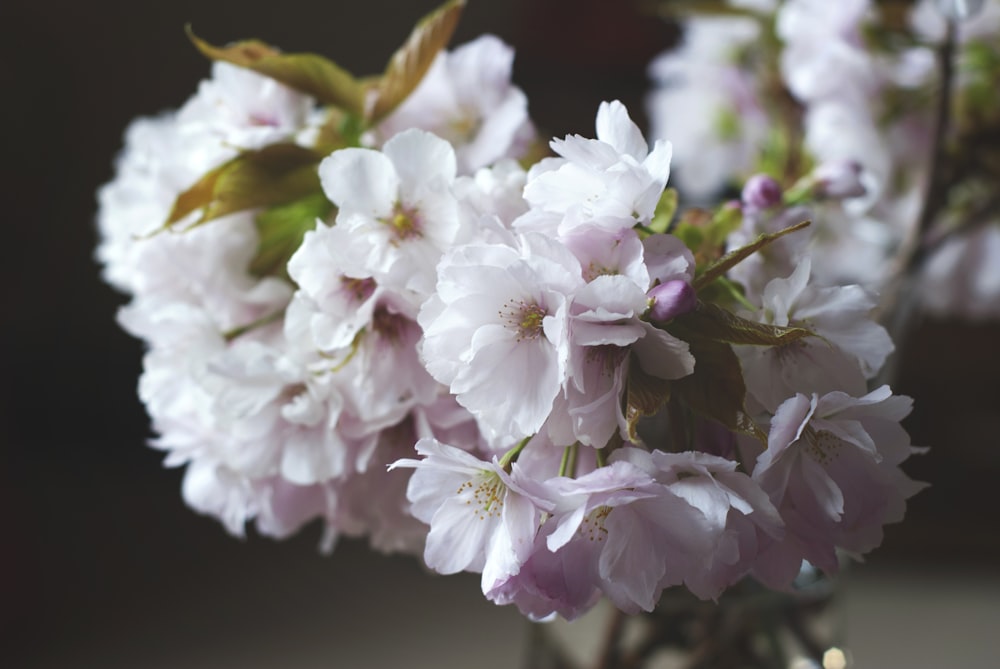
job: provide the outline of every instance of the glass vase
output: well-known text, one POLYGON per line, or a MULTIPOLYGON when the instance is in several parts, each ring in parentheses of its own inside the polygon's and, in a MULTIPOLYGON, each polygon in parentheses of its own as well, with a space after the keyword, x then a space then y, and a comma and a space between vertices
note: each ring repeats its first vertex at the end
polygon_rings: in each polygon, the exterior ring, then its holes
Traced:
POLYGON ((524 669, 844 669, 850 662, 842 643, 844 622, 835 579, 805 564, 789 592, 775 592, 748 578, 727 590, 717 602, 700 600, 681 588, 668 589, 653 612, 626 616, 605 601, 581 619, 568 624, 562 620, 533 624, 527 645, 524 669))

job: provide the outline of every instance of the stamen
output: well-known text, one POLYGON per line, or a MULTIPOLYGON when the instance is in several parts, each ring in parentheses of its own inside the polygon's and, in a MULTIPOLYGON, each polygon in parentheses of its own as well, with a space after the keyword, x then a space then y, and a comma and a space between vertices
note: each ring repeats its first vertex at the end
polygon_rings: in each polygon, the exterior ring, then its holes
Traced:
POLYGON ((379 221, 392 228, 392 238, 390 243, 396 246, 402 241, 422 237, 422 222, 417 210, 413 208, 408 208, 397 202, 394 206, 392 215, 379 221))
POLYGON ((363 302, 369 298, 374 292, 376 285, 375 281, 370 278, 354 278, 343 276, 341 279, 341 284, 344 290, 357 302, 363 302))
POLYGON ((391 312, 383 306, 379 306, 374 312, 372 318, 372 329, 383 339, 394 345, 398 344, 402 339, 404 333, 410 322, 407 318, 399 314, 391 312))
POLYGON ((817 431, 807 425, 803 433, 806 443, 805 449, 808 454, 821 465, 828 465, 836 459, 842 446, 842 441, 833 434, 825 430, 817 431))
POLYGON ((607 536, 608 532, 605 526, 605 521, 612 508, 608 506, 600 506, 594 510, 584 518, 579 528, 580 535, 591 541, 603 542, 607 536))
POLYGON ((465 504, 471 507, 472 512, 478 516, 481 521, 490 518, 501 518, 506 487, 495 472, 484 471, 482 475, 476 479, 466 481, 460 485, 456 492, 459 495, 468 494, 465 504))
POLYGON ((517 331, 517 341, 530 340, 536 339, 542 334, 544 318, 548 315, 547 311, 533 300, 529 302, 518 300, 510 299, 498 313, 502 322, 509 328, 517 331))

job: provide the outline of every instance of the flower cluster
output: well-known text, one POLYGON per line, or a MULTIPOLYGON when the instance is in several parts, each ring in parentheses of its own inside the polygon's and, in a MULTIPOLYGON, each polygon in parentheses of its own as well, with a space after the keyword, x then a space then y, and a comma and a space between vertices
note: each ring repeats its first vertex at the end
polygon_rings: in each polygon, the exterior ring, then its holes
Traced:
POLYGON ((818 281, 828 285, 864 284, 896 295, 902 274, 913 275, 913 294, 898 297, 933 315, 981 318, 1000 315, 1000 285, 995 272, 1000 244, 1000 219, 995 191, 1000 113, 995 88, 1000 72, 1000 2, 941 0, 883 3, 872 0, 731 0, 685 19, 682 46, 658 57, 649 67, 655 86, 648 99, 654 137, 670 137, 674 143, 681 192, 695 198, 710 198, 760 172, 774 178, 773 196, 747 220, 735 243, 786 220, 806 216, 817 224, 811 240, 785 252, 776 266, 758 269, 753 262, 741 268, 740 281, 759 286, 809 255, 818 281), (808 211, 801 209, 806 194, 813 199, 808 211))
POLYGON ((183 492, 186 502, 239 535, 251 520, 261 534, 284 538, 318 518, 329 549, 338 536, 368 536, 376 549, 421 553, 437 572, 477 571, 486 597, 536 619, 579 616, 605 596, 625 611, 652 610, 665 588, 682 585, 701 598, 714 598, 749 574, 775 589, 787 588, 804 561, 835 572, 840 552, 861 556, 881 543, 883 525, 901 520, 907 499, 920 488, 899 467, 914 450, 901 424, 911 401, 869 384, 893 348, 886 331, 870 317, 876 297, 858 285, 828 285, 803 252, 813 236, 802 212, 853 197, 858 175, 834 162, 822 163, 808 178, 818 185, 785 204, 780 184, 763 176, 747 181, 741 203, 681 212, 669 183, 673 147, 663 138, 650 145, 619 101, 601 104, 594 138, 569 135, 540 149, 522 92, 510 82, 512 50, 492 36, 443 52, 463 3, 452 1, 422 21, 379 79, 355 79, 318 55, 287 55, 254 41, 254 48, 197 46, 216 61, 212 76, 180 110, 131 125, 115 179, 100 191, 100 258, 108 281, 132 296, 119 321, 148 345, 139 389, 170 465, 186 465, 183 492))

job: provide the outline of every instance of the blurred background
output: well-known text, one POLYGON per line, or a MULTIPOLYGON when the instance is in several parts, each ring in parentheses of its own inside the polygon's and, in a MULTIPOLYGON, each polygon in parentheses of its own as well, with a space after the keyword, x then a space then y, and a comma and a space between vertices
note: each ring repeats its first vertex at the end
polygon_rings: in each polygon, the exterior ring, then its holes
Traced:
MULTIPOLYGON (((181 472, 163 468, 160 453, 144 446, 149 433, 145 414, 135 395, 142 347, 118 329, 114 314, 124 299, 102 283, 94 260, 96 188, 108 179, 128 121, 181 105, 210 67, 186 40, 184 24, 214 44, 255 36, 290 51, 319 51, 358 75, 378 72, 418 18, 438 4, 433 0, 343 2, 188 0, 146 4, 111 0, 70 3, 6 0, 0 10, 0 74, 4 219, 0 227, 2 311, 0 383, 0 665, 11 667, 388 667, 512 667, 521 655, 527 626, 514 609, 498 609, 481 599, 476 576, 433 577, 413 559, 373 554, 363 542, 343 541, 330 556, 318 555, 319 527, 310 527, 290 542, 231 538, 218 523, 185 509, 179 492, 181 472)), ((908 473, 933 485, 912 500, 906 523, 888 528, 884 546, 845 579, 849 643, 858 667, 996 667, 1000 644, 1000 507, 995 492, 1000 475, 1000 325, 924 322, 902 346, 897 392, 916 397, 916 410, 907 423, 915 443, 933 450, 909 462, 908 473)), ((670 26, 609 0, 471 0, 452 44, 492 31, 517 47, 514 79, 528 94, 531 114, 545 135, 590 134, 599 101, 620 98, 642 125, 645 64, 677 38, 670 26)))

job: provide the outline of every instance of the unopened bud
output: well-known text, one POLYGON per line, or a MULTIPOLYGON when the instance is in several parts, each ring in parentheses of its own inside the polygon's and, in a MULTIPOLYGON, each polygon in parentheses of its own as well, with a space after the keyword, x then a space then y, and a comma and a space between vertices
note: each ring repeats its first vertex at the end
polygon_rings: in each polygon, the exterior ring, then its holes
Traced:
POLYGON ((861 180, 862 168, 858 162, 849 160, 843 160, 823 163, 814 170, 813 177, 816 183, 817 195, 824 198, 843 199, 860 197, 866 194, 866 189, 861 180))
POLYGON ((751 212, 762 211, 782 203, 782 188, 774 178, 764 174, 755 174, 748 179, 743 188, 741 196, 744 207, 751 212))
POLYGON ((650 299, 650 309, 649 314, 652 321, 667 321, 693 310, 697 304, 694 288, 686 281, 682 279, 673 279, 657 285, 648 291, 647 295, 650 299))

